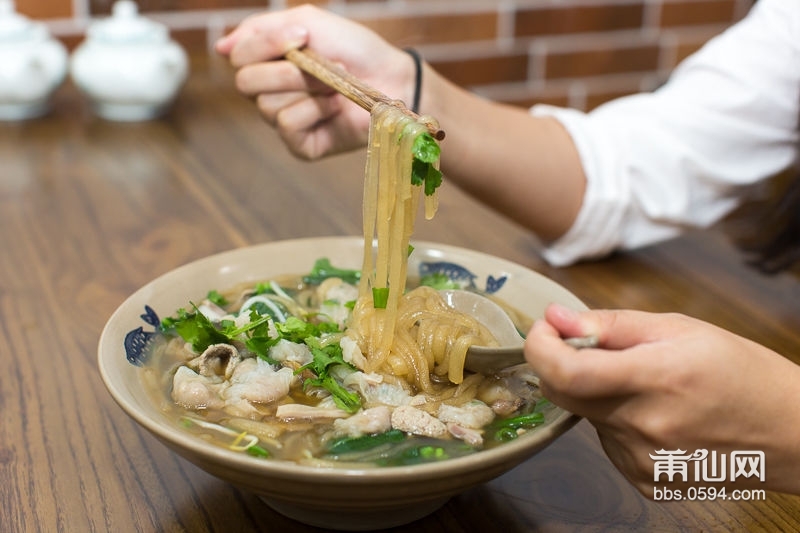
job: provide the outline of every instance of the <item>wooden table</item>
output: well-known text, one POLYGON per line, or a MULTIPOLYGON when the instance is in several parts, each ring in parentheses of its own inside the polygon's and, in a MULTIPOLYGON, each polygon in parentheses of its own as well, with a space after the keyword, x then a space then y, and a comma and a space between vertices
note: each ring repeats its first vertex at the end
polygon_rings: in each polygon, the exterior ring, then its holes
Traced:
MULTIPOLYGON (((171 531, 313 531, 274 512, 255 497, 216 479, 166 449, 125 415, 103 387, 96 364, 96 343, 107 318, 128 295, 151 279, 186 262, 224 250, 267 241, 310 236, 359 234, 364 152, 312 163, 295 160, 258 116, 253 105, 234 91, 231 72, 221 60, 201 58, 174 111, 163 120, 136 124, 109 123, 93 117, 83 99, 69 83, 59 90, 51 116, 22 124, 0 124, 0 361, 0 532, 171 531)), ((680 311, 717 323, 797 359, 800 345, 800 284, 791 276, 765 277, 750 269, 719 232, 697 233, 644 250, 563 269, 550 268, 537 256, 537 239, 446 184, 440 213, 433 221, 419 225, 414 238, 479 249, 524 264, 559 281, 593 307, 628 307, 659 311, 680 311)), ((764 501, 657 503, 642 498, 607 461, 591 426, 583 421, 543 452, 502 477, 457 496, 435 514, 397 531, 506 531, 639 530, 643 531, 800 530, 800 498, 769 493, 764 501)))

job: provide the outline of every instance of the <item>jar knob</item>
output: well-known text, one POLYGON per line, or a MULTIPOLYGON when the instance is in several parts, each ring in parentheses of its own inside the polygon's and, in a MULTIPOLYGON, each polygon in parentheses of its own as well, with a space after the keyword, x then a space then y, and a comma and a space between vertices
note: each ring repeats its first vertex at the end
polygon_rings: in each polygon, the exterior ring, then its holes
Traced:
POLYGON ((135 18, 138 14, 138 6, 135 1, 129 0, 119 0, 113 4, 112 9, 112 15, 116 17, 135 18))

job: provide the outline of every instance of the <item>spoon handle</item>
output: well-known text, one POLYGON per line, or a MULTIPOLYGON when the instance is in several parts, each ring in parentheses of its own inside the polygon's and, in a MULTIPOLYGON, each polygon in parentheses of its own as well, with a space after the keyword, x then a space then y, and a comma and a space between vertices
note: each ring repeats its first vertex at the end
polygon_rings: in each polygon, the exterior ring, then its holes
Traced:
MULTIPOLYGON (((522 343, 517 346, 497 347, 491 347, 472 345, 468 349, 464 365, 467 370, 480 373, 491 374, 512 366, 525 362, 522 343)), ((575 337, 563 339, 565 343, 577 349, 597 347, 599 339, 595 336, 587 336, 585 337, 575 337)))
POLYGON ((471 346, 468 349, 464 365, 466 369, 475 372, 486 374, 491 374, 503 369, 523 363, 525 360, 522 343, 518 346, 499 347, 471 346))
POLYGON ((577 337, 573 337, 564 339, 564 342, 577 349, 590 348, 598 347, 599 341, 598 336, 592 335, 591 336, 577 337))

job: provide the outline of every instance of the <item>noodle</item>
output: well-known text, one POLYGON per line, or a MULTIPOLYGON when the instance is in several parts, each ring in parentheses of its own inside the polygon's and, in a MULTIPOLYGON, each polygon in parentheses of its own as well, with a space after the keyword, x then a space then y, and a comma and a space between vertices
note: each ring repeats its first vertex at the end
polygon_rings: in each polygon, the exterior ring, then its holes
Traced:
MULTIPOLYGON (((449 307, 435 289, 420 287, 405 295, 409 244, 420 199, 409 179, 412 172, 412 149, 416 137, 426 131, 426 126, 414 120, 394 106, 380 103, 372 110, 367 161, 365 172, 363 208, 364 254, 359 294, 351 319, 351 332, 360 339, 360 344, 367 361, 367 371, 401 376, 423 394, 440 394, 430 376, 446 377, 451 383, 460 384, 464 380, 463 367, 467 348, 473 344, 490 345, 496 343, 488 330, 474 319, 449 307), (377 305, 376 296, 379 292, 385 296, 385 305, 377 305)), ((424 198, 425 218, 432 218, 438 206, 436 193, 424 198)))

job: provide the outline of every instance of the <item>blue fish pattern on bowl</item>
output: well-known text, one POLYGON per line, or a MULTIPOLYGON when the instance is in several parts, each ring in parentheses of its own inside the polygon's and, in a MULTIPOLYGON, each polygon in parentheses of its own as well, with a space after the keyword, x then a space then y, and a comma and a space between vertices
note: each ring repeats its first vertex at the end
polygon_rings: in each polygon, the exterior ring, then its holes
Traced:
POLYGON ((123 342, 127 360, 132 364, 138 366, 143 366, 147 361, 150 352, 149 348, 152 341, 157 334, 160 323, 159 317, 153 309, 149 306, 145 304, 145 313, 140 316, 146 323, 154 327, 156 331, 147 331, 141 326, 127 333, 123 342))
MULTIPOLYGON (((462 288, 477 289, 476 281, 478 276, 466 268, 456 263, 441 261, 436 262, 421 262, 419 266, 419 276, 423 277, 435 274, 442 274, 462 288)), ((495 277, 489 274, 483 291, 488 294, 493 294, 500 290, 508 279, 506 275, 495 277)))
MULTIPOLYGON (((130 331, 126 335, 124 341, 124 348, 127 360, 133 365, 140 366, 146 364, 150 351, 150 346, 153 340, 157 336, 160 325, 160 320, 156 312, 149 306, 145 304, 145 313, 139 316, 143 321, 154 327, 154 331, 147 331, 141 326, 130 331)), ((443 274, 462 288, 477 289, 476 281, 478 276, 457 263, 440 261, 438 262, 421 262, 418 269, 420 277, 436 274, 443 274)), ((485 285, 484 292, 488 294, 494 294, 502 288, 507 280, 505 275, 497 277, 488 275, 485 285)))

